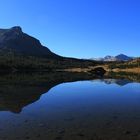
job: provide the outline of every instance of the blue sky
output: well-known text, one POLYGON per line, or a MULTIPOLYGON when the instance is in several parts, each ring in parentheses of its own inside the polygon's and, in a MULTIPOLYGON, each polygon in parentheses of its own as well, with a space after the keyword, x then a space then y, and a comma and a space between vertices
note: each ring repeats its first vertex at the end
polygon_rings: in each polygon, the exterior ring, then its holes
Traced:
POLYGON ((39 39, 42 44, 46 46, 53 51, 63 56, 66 56, 82 58, 101 57, 107 55, 116 55, 122 53, 132 56, 140 56, 140 0, 0 0, 0 28, 9 28, 13 26, 18 25, 22 27, 23 31, 39 39))

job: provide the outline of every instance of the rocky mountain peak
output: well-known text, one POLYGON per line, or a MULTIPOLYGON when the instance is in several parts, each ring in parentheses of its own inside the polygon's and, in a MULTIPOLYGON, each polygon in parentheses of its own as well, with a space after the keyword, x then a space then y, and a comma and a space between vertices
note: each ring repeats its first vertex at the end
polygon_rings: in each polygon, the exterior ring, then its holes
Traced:
POLYGON ((116 56, 112 56, 108 55, 103 58, 97 58, 93 60, 104 61, 129 61, 133 59, 133 57, 128 56, 124 54, 120 54, 116 56))
POLYGON ((39 40, 23 32, 22 33, 22 28, 19 26, 15 26, 9 29, 0 29, 0 53, 5 53, 3 54, 10 52, 10 53, 13 52, 14 54, 21 55, 28 55, 44 57, 53 58, 59 58, 59 56, 50 51, 47 47, 45 47, 41 44, 39 40))
POLYGON ((15 26, 11 28, 12 31, 21 32, 22 32, 22 28, 19 26, 15 26))

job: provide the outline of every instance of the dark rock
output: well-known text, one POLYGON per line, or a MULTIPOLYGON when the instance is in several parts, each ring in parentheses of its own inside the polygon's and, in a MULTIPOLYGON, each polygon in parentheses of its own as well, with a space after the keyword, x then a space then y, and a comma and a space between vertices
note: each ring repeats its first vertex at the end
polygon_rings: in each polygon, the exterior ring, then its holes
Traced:
POLYGON ((106 73, 106 69, 105 71, 103 67, 98 67, 90 71, 91 74, 95 74, 101 76, 102 76, 106 73))

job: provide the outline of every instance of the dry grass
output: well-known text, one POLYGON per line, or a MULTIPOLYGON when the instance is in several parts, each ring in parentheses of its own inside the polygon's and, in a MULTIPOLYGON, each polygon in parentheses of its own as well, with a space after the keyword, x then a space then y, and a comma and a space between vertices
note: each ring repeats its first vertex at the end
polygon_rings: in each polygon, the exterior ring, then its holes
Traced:
POLYGON ((131 68, 127 69, 114 69, 111 71, 116 72, 125 72, 136 73, 140 73, 140 68, 131 68))
POLYGON ((87 72, 91 69, 87 68, 71 68, 69 69, 64 69, 64 71, 69 72, 87 72))

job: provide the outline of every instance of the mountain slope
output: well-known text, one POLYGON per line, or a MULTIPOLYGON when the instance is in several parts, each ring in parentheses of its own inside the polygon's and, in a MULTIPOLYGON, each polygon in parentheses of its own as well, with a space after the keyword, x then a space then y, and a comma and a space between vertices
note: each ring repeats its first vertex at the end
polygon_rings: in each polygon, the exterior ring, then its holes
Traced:
POLYGON ((0 29, 0 71, 11 71, 51 71, 62 70, 70 68, 87 68, 90 66, 94 66, 99 64, 101 62, 98 62, 90 60, 79 59, 73 58, 62 57, 50 51, 48 48, 41 45, 40 41, 34 38, 23 32, 21 28, 17 26, 14 27, 9 29, 0 29))
POLYGON ((38 56, 50 58, 58 58, 59 56, 51 52, 48 48, 41 45, 40 41, 32 37, 27 34, 23 33, 21 27, 16 26, 9 29, 0 29, 0 52, 3 53, 14 53, 20 55, 25 55, 38 56))

